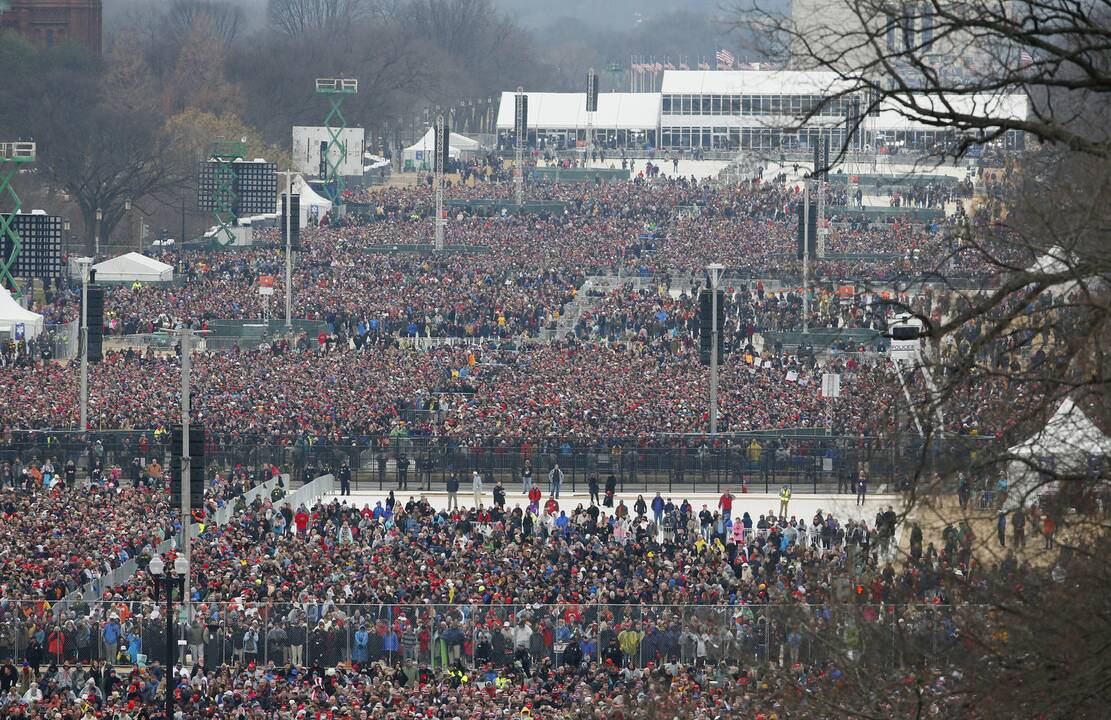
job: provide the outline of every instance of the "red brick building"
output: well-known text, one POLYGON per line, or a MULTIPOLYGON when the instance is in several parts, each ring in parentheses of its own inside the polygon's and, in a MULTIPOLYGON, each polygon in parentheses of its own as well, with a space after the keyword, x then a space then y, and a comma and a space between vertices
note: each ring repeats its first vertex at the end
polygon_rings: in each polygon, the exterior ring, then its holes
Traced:
POLYGON ((100 54, 102 29, 102 0, 10 0, 10 8, 0 14, 0 30, 13 30, 41 45, 50 46, 73 40, 84 45, 95 54, 100 54))

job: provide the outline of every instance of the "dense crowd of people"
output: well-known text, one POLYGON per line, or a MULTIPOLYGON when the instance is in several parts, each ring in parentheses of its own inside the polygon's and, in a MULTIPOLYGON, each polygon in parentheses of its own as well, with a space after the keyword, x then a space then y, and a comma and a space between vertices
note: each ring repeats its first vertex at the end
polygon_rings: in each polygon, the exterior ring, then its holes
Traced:
MULTIPOLYGON (((328 342, 303 336, 250 351, 193 353, 194 415, 212 435, 233 444, 237 439, 306 436, 366 437, 385 434, 416 411, 415 432, 429 436, 487 440, 554 439, 593 443, 607 439, 650 442, 661 433, 699 433, 705 429, 707 368, 697 363, 697 342, 688 337, 658 338, 639 347, 576 341, 501 349, 478 346, 445 346, 419 350, 332 337, 328 342)), ((722 427, 729 430, 825 426, 855 434, 877 430, 875 408, 888 399, 878 391, 886 371, 873 361, 750 351, 733 353, 723 367, 720 382, 722 427), (842 370, 845 388, 835 410, 820 395, 821 373, 842 370)), ((173 422, 179 407, 180 367, 176 355, 149 351, 111 353, 90 372, 89 427, 99 430, 165 428, 173 422)), ((3 385, 38 388, 36 395, 9 392, 0 396, 0 429, 73 428, 77 422, 78 367, 47 363, 2 369, 3 385)))
MULTIPOLYGON (((280 489, 245 503, 243 492, 278 475, 279 468, 211 465, 186 589, 192 610, 172 638, 144 571, 104 588, 95 602, 61 600, 134 558, 141 569, 180 527, 159 461, 180 407, 180 360, 172 350, 109 351, 89 376, 89 429, 122 432, 119 448, 90 443, 79 481, 80 452, 53 452, 51 430, 77 426, 78 369, 41 355, 3 353, 0 380, 0 715, 36 719, 155 718, 170 684, 180 718, 596 719, 813 717, 821 697, 846 691, 844 646, 852 662, 876 662, 887 692, 873 702, 880 717, 914 692, 936 711, 947 703, 944 679, 918 667, 918 686, 900 676, 927 654, 953 648, 959 639, 952 613, 1014 580, 1020 565, 1012 551, 996 568, 975 561, 969 527, 949 528, 936 546, 911 526, 910 552, 897 561, 896 514, 888 507, 870 521, 788 512, 789 490, 764 514, 735 513, 729 489, 713 507, 663 495, 602 502, 593 476, 591 502, 561 505, 558 488, 525 494, 473 477, 474 504, 441 509, 400 489, 371 508, 329 500, 294 507, 280 489), (14 436, 42 430, 46 450, 21 456, 14 436), (184 641, 174 668, 159 660, 184 641), (212 520, 228 504, 234 509, 225 523, 212 520)), ((523 216, 451 206, 447 254, 432 255, 401 247, 432 242, 428 187, 388 188, 348 198, 361 211, 303 232, 294 275, 293 315, 322 324, 322 331, 193 354, 193 414, 215 446, 338 444, 375 450, 384 474, 383 437, 422 438, 459 449, 550 450, 575 446, 620 453, 620 445, 706 444, 708 370, 699 363, 697 280, 673 294, 666 279, 650 290, 626 285, 595 299, 566 337, 546 338, 592 274, 691 277, 712 261, 728 265, 719 429, 724 432, 811 428, 863 439, 889 434, 896 397, 888 365, 867 353, 788 352, 756 336, 801 328, 804 307, 796 249, 798 186, 757 180, 730 186, 658 175, 648 170, 629 183, 529 185, 527 199, 563 205, 523 216), (836 401, 819 392, 826 372, 842 377, 836 401)), ((948 228, 888 222, 837 224, 824 239, 829 258, 813 261, 807 322, 811 328, 884 331, 895 305, 938 321, 967 301, 925 287, 912 293, 878 290, 940 269, 981 280, 989 266, 981 256, 960 256, 948 228)), ((279 315, 286 296, 280 278, 269 296, 258 293, 262 276, 282 277, 285 256, 272 229, 252 249, 166 252, 179 278, 173 285, 121 285, 108 292, 106 323, 113 336, 279 315)), ((964 397, 952 429, 984 433, 1008 423, 998 386, 989 382, 983 394, 964 397)), ((447 194, 452 201, 512 198, 504 167, 476 162, 447 194)), ((75 290, 47 286, 44 312, 53 323, 76 316, 75 290)), ((948 192, 929 185, 899 198, 900 203, 933 208, 948 192)), ((1033 331, 978 345, 976 356, 989 365, 1004 343, 1033 342, 1033 331)), ((775 446, 754 440, 738 450, 751 469, 775 446)), ((969 350, 978 339, 972 325, 944 353, 969 350)), ((454 495, 469 478, 452 475, 446 487, 454 495)))
MULTIPOLYGON (((845 521, 820 511, 810 518, 775 512, 733 515, 733 497, 727 490, 713 509, 657 495, 637 502, 560 508, 554 498, 521 506, 496 490, 473 507, 436 510, 421 496, 357 508, 333 500, 307 508, 260 497, 224 525, 208 525, 194 544, 189 592, 196 614, 179 631, 193 668, 174 667, 176 705, 185 718, 244 711, 251 717, 286 717, 299 711, 396 713, 399 718, 414 708, 430 717, 486 717, 485 712, 542 713, 552 717, 614 717, 629 711, 627 693, 682 681, 709 694, 666 698, 685 717, 719 717, 723 701, 769 712, 792 703, 774 679, 782 670, 820 686, 845 658, 829 648, 831 637, 886 637, 892 622, 901 626, 899 648, 876 642, 886 671, 914 662, 926 647, 951 646, 955 638, 949 612, 977 598, 996 574, 1017 572, 1015 562, 988 571, 971 559, 971 533, 954 529, 939 548, 911 536, 912 552, 896 565, 894 512, 883 509, 872 523, 845 521), (569 703, 565 688, 590 689, 591 707, 569 703), (729 695, 753 682, 769 693, 729 695), (463 706, 435 699, 452 693, 463 706)), ((101 602, 72 604, 58 616, 44 599, 0 606, 0 656, 11 661, 0 671, 0 705, 10 717, 85 717, 85 712, 148 713, 161 704, 166 625, 144 577, 105 590, 101 602)), ((150 543, 134 551, 149 561, 150 543)))
MULTIPOLYGON (((797 187, 755 182, 723 187, 715 183, 673 179, 593 185, 539 185, 529 191, 538 199, 563 204, 564 210, 489 217, 456 208, 448 226, 448 244, 467 250, 436 257, 392 247, 432 243, 431 204, 427 188, 384 188, 372 194, 373 211, 336 225, 304 229, 293 278, 295 317, 362 324, 391 334, 494 337, 533 335, 558 314, 588 273, 700 271, 708 262, 724 263, 737 277, 774 277, 797 282, 802 273, 795 255, 797 187)), ((175 266, 180 281, 168 286, 122 285, 110 289, 106 322, 112 334, 144 333, 179 322, 196 323, 210 319, 257 319, 281 315, 284 307, 284 254, 274 230, 259 230, 253 249, 224 252, 167 251, 162 259, 175 266), (277 277, 273 295, 258 294, 261 276, 277 277)), ((970 275, 990 269, 980 257, 964 255, 958 263, 945 263, 957 250, 950 231, 914 224, 886 223, 874 226, 834 226, 823 242, 831 257, 811 262, 810 275, 815 282, 906 280, 944 268, 947 275, 970 275)), ((74 318, 78 308, 75 289, 49 291, 43 312, 55 320, 74 318)), ((452 200, 478 199, 511 192, 502 185, 453 187, 452 200)))

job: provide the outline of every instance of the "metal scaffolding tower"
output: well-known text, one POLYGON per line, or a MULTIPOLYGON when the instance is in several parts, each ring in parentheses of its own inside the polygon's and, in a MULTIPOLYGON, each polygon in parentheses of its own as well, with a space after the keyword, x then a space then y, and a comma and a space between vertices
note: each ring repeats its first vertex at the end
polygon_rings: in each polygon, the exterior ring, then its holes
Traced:
POLYGON ((341 105, 346 96, 358 93, 358 80, 349 78, 318 78, 315 82, 316 93, 327 95, 330 103, 330 110, 324 121, 324 127, 328 130, 329 140, 326 149, 326 161, 325 194, 334 206, 341 206, 344 184, 340 169, 347 158, 347 149, 342 140, 342 134, 347 128, 346 121, 341 111, 341 105))
POLYGON ((36 146, 34 142, 0 142, 0 199, 6 194, 13 200, 13 206, 9 212, 0 214, 0 237, 6 237, 11 245, 8 258, 0 256, 0 286, 6 283, 13 292, 19 288, 11 271, 21 251, 22 243, 18 232, 13 226, 14 216, 18 214, 22 206, 20 199, 12 186, 11 181, 23 166, 36 161, 36 146))
POLYGON ((245 142, 219 140, 214 143, 210 161, 217 163, 214 171, 215 187, 213 197, 216 231, 212 238, 217 242, 227 245, 234 244, 236 239, 233 229, 237 224, 238 218, 235 210, 236 204, 236 175, 233 163, 246 157, 247 147, 245 142))

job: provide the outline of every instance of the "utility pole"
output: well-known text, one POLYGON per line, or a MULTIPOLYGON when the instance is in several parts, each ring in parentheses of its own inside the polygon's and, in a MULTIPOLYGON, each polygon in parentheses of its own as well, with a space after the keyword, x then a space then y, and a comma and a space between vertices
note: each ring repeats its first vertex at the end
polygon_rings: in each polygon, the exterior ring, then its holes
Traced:
POLYGON ((75 258, 81 272, 82 288, 82 295, 81 316, 79 338, 81 356, 80 371, 80 432, 86 432, 88 425, 88 292, 89 277, 92 261, 90 257, 75 258))
POLYGON ((710 381, 710 429, 711 435, 716 435, 718 431, 718 352, 721 329, 718 325, 718 291, 724 266, 717 263, 707 266, 707 271, 711 287, 711 328, 710 381))
POLYGON ((804 235, 803 250, 803 306, 802 329, 803 334, 808 334, 808 314, 809 310, 808 281, 809 263, 810 245, 813 240, 809 235, 810 191, 810 180, 804 180, 804 224, 803 231, 804 235))

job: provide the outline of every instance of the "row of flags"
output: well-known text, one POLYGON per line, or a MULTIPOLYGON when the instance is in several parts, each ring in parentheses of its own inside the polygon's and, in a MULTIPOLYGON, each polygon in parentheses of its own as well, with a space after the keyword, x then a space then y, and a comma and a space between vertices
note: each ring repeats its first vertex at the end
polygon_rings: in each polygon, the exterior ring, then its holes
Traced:
MULTIPOLYGON (((633 56, 630 67, 633 72, 648 73, 656 73, 675 70, 687 71, 692 69, 692 64, 687 62, 687 56, 679 56, 678 63, 672 63, 668 57, 662 62, 656 61, 654 57, 648 62, 644 62, 642 57, 633 56)), ((721 70, 733 69, 736 65, 736 57, 730 50, 720 49, 714 53, 714 69, 721 70)), ((693 69, 706 71, 712 69, 708 58, 699 56, 693 65, 693 69)))

